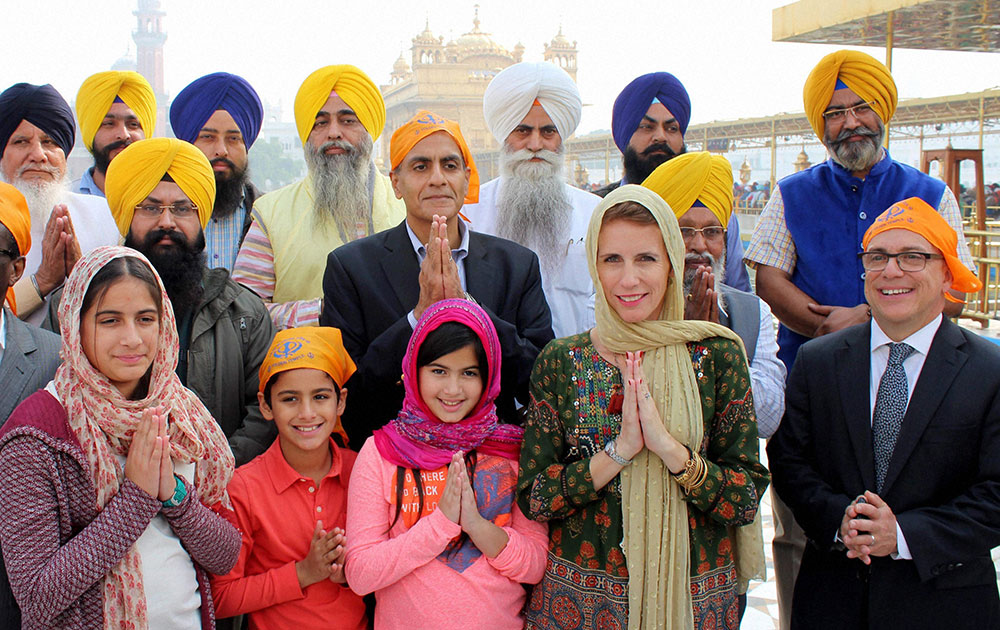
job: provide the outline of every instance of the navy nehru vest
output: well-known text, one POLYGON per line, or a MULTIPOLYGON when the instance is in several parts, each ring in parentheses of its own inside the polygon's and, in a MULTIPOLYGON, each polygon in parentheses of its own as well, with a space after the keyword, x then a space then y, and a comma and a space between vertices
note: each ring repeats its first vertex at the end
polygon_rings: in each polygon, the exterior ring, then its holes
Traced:
MULTIPOLYGON (((887 150, 884 158, 877 163, 864 180, 858 179, 832 159, 784 178, 778 184, 783 199, 785 222, 795 246, 797 258, 790 281, 818 304, 851 307, 864 303, 864 269, 858 257, 864 233, 879 215, 896 202, 915 196, 921 198, 934 208, 939 208, 946 184, 910 166, 893 161, 887 150)), ((779 357, 790 372, 799 346, 810 339, 781 326, 778 333, 779 357)))

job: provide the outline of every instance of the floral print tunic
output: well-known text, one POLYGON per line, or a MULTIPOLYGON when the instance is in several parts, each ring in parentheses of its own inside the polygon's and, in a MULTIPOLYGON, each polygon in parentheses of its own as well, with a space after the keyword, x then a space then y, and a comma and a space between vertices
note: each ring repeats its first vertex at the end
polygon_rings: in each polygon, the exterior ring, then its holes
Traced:
MULTIPOLYGON (((589 470, 589 458, 604 449, 605 444, 620 433, 621 408, 609 410, 612 398, 622 387, 620 370, 597 353, 588 332, 550 342, 536 360, 531 380, 532 401, 528 411, 520 464, 518 499, 521 510, 532 518, 550 523, 550 541, 545 577, 535 589, 527 610, 528 628, 627 628, 628 615, 628 569, 622 548, 623 526, 620 477, 596 491, 589 470)), ((691 589, 696 629, 739 627, 733 527, 752 523, 770 475, 759 461, 757 429, 747 365, 733 340, 711 338, 687 344, 701 395, 704 421, 704 437, 701 445, 689 445, 706 459, 709 475, 703 484, 686 496, 689 515, 691 555, 691 589)))

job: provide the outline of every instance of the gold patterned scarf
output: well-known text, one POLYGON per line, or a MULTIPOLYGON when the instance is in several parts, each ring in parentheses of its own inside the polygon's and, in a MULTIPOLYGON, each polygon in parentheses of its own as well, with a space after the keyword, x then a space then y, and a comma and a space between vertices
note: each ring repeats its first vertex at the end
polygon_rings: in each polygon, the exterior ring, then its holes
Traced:
MULTIPOLYGON (((625 185, 610 193, 593 212, 587 236, 589 268, 595 287, 600 287, 597 271, 597 242, 605 211, 619 203, 633 201, 648 209, 661 229, 671 267, 666 296, 659 319, 633 323, 624 322, 611 307, 600 289, 595 296, 596 329, 601 340, 614 353, 644 350, 643 369, 651 393, 668 431, 679 441, 697 451, 703 437, 704 425, 699 390, 686 342, 721 336, 736 341, 743 352, 743 343, 732 330, 707 321, 684 321, 682 283, 685 249, 674 213, 658 194, 636 185, 625 185)), ((659 457, 644 449, 621 474, 625 553, 629 575, 629 630, 666 628, 685 630, 694 628, 690 587, 690 551, 688 513, 682 492, 659 457)), ((764 562, 760 515, 751 525, 735 529, 736 570, 741 581, 763 576, 764 562)))

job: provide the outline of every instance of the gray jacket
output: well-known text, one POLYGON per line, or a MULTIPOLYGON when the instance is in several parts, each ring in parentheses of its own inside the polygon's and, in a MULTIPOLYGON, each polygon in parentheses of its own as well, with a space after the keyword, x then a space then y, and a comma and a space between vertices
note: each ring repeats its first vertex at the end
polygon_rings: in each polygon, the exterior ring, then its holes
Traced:
POLYGON ((18 319, 9 309, 4 309, 4 320, 6 324, 6 337, 3 341, 4 348, 3 357, 0 361, 0 419, 0 426, 4 423, 13 410, 26 398, 37 390, 43 388, 50 381, 61 362, 60 357, 61 341, 59 336, 18 319))
MULTIPOLYGON (((268 448, 278 434, 273 422, 264 419, 259 411, 257 399, 259 367, 274 337, 275 329, 266 308, 254 293, 231 280, 225 268, 204 269, 203 277, 204 293, 193 321, 187 357, 187 387, 195 392, 221 427, 228 438, 238 466, 248 462, 268 448)), ((51 300, 48 315, 42 326, 58 332, 58 304, 61 297, 61 292, 51 300)))

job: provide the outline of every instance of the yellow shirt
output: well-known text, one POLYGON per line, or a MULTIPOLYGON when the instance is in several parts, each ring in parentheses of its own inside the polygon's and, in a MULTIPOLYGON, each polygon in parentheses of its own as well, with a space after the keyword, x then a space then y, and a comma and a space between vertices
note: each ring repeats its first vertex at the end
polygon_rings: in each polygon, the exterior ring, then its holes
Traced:
MULTIPOLYGON (((275 282, 273 302, 280 303, 321 298, 323 294, 322 282, 328 254, 344 243, 334 224, 318 227, 315 220, 313 188, 311 174, 304 179, 262 196, 254 204, 253 213, 267 235, 272 247, 275 282)), ((405 204, 395 197, 389 178, 376 172, 373 190, 372 223, 375 232, 379 232, 399 224, 405 217, 405 204)))

